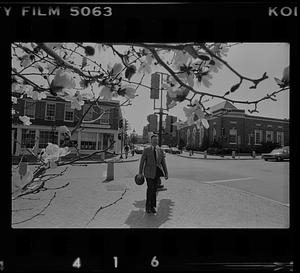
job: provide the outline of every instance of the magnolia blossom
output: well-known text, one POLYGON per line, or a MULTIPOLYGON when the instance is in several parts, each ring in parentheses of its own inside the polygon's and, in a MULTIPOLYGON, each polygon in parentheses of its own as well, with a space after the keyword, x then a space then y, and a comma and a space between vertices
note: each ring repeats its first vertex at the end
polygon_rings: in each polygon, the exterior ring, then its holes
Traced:
POLYGON ((176 69, 179 69, 179 67, 191 60, 191 56, 187 53, 184 52, 180 50, 175 50, 175 53, 173 59, 173 64, 176 69))
POLYGON ((30 55, 23 55, 25 56, 21 57, 21 61, 20 64, 22 67, 26 67, 30 65, 32 62, 32 58, 31 60, 30 55))
POLYGON ((60 49, 63 45, 63 43, 45 43, 46 46, 52 49, 56 48, 54 49, 60 49))
POLYGON ((19 118, 23 123, 25 125, 29 125, 33 123, 30 122, 30 118, 27 116, 19 116, 19 118))
POLYGON ((138 70, 138 73, 148 74, 152 74, 150 73, 152 72, 151 65, 148 64, 150 63, 145 63, 145 62, 141 64, 138 70))
POLYGON ((123 87, 122 85, 122 90, 124 87, 125 91, 125 97, 130 98, 128 99, 132 99, 135 98, 136 94, 136 89, 131 86, 132 85, 124 85, 123 87))
POLYGON ((57 71, 52 83, 54 85, 52 86, 58 87, 70 89, 75 88, 76 85, 74 79, 71 75, 71 74, 67 72, 62 70, 62 69, 57 70, 57 71))
POLYGON ((71 136, 71 132, 70 131, 67 127, 68 126, 63 125, 65 126, 61 126, 57 127, 57 130, 58 132, 68 134, 70 136, 71 136))
POLYGON ((61 157, 65 156, 70 153, 69 148, 67 147, 61 148, 57 145, 56 144, 48 143, 47 147, 41 151, 41 156, 45 162, 46 163, 53 161, 56 161, 61 157))
POLYGON ((13 104, 17 104, 17 98, 13 96, 11 97, 12 99, 13 104))
POLYGON ((208 88, 213 84, 209 81, 213 78, 209 73, 206 75, 202 76, 201 81, 202 84, 207 88, 208 88))
POLYGON ((69 90, 65 89, 63 89, 65 96, 61 96, 65 99, 63 100, 70 101, 71 103, 71 108, 74 109, 81 110, 82 105, 84 105, 84 103, 83 96, 77 91, 76 90, 75 94, 69 90), (73 94, 75 95, 72 95, 73 94))
POLYGON ((124 66, 120 63, 115 63, 111 71, 112 75, 116 75, 120 73, 122 71, 123 67, 124 66))
POLYGON ((209 125, 206 119, 205 120, 205 115, 201 108, 201 106, 198 101, 194 101, 194 104, 196 104, 192 107, 184 107, 183 110, 187 119, 187 121, 186 121, 189 126, 195 124, 196 124, 197 128, 199 128, 202 123, 203 125, 206 129, 209 128, 209 125))
POLYGON ((32 90, 28 90, 26 93, 27 97, 29 97, 33 99, 34 100, 40 100, 47 97, 46 93, 44 92, 39 92, 32 90))
POLYGON ((111 100, 112 98, 112 93, 110 89, 111 88, 109 88, 105 86, 105 88, 104 86, 100 92, 100 96, 102 96, 104 100, 111 100))

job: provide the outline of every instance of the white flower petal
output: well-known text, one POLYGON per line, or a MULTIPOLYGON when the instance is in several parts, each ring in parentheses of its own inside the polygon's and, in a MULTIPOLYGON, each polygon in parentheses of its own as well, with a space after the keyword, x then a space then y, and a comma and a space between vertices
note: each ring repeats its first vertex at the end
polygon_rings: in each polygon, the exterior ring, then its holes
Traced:
POLYGON ((202 117, 201 121, 205 129, 208 129, 209 128, 209 124, 207 120, 203 118, 202 117))

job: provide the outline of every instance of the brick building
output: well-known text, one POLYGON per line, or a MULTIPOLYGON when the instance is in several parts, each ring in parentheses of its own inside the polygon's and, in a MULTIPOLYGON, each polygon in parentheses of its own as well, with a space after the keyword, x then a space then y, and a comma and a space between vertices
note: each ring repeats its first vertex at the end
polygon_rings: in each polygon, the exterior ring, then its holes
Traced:
POLYGON ((208 118, 209 128, 207 129, 197 129, 195 125, 181 128, 177 133, 178 143, 181 138, 185 145, 189 145, 196 148, 200 148, 203 142, 204 136, 207 136, 209 143, 216 141, 224 148, 239 149, 250 149, 255 150, 264 142, 274 142, 284 146, 289 145, 289 120, 285 119, 279 119, 255 116, 245 114, 245 110, 238 109, 232 104, 226 101, 209 108, 213 116, 208 118))
MULTIPOLYGON (((68 127, 71 131, 77 123, 92 102, 86 101, 81 110, 71 109, 71 103, 67 102, 60 98, 51 96, 41 100, 36 101, 29 98, 18 98, 18 101, 14 108, 19 113, 12 120, 12 141, 11 145, 12 155, 17 156, 21 154, 28 153, 26 148, 33 148, 36 141, 35 152, 38 152, 47 146, 48 142, 58 144, 62 144, 63 137, 61 133, 57 131, 57 127, 64 125, 68 127), (18 117, 24 115, 30 117, 31 125, 27 126, 20 121, 18 117)), ((110 139, 113 138, 116 142, 112 150, 119 152, 120 148, 120 140, 118 140, 118 126, 121 115, 119 101, 99 101, 99 107, 91 108, 84 119, 88 123, 83 123, 80 128, 72 135, 71 140, 75 142, 79 151, 83 154, 106 148, 110 145, 110 139), (103 111, 107 112, 99 119, 94 121, 103 111)), ((13 95, 17 97, 18 93, 13 95)))

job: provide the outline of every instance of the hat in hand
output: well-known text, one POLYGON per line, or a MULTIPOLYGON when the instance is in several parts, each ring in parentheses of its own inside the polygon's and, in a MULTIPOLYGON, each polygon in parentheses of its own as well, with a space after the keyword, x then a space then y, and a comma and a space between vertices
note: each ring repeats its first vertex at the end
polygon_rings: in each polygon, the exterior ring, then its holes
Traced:
POLYGON ((143 175, 141 175, 137 174, 136 176, 135 174, 135 182, 137 185, 141 185, 144 184, 145 179, 143 175))

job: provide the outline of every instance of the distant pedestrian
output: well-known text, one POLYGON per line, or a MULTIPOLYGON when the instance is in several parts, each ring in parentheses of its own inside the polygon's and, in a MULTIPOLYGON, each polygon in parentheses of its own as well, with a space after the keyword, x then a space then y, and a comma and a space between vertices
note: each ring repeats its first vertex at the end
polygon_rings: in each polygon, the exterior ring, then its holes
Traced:
POLYGON ((127 160, 128 157, 129 147, 127 144, 124 149, 125 151, 125 156, 127 160))
POLYGON ((140 162, 139 167, 139 174, 141 177, 144 173, 147 183, 146 200, 146 213, 156 213, 156 197, 157 189, 159 181, 162 176, 167 180, 168 178, 168 172, 165 157, 164 151, 160 149, 157 145, 158 141, 158 135, 151 135, 151 146, 144 149, 140 162))
POLYGON ((134 146, 132 146, 131 151, 132 156, 134 156, 134 146))

